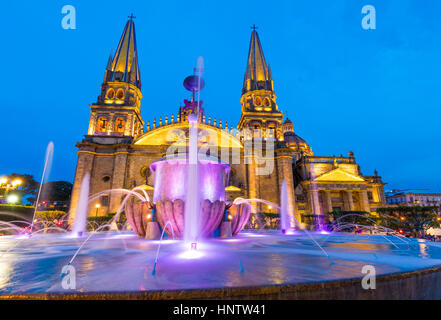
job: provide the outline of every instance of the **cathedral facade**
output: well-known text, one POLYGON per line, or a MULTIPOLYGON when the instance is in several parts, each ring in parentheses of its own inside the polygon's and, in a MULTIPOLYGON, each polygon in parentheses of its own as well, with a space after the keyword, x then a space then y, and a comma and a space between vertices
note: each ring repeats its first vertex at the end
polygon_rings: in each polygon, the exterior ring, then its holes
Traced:
MULTIPOLYGON (((265 59, 257 30, 252 30, 241 99, 241 114, 236 128, 210 115, 205 115, 202 107, 199 118, 200 140, 207 148, 207 153, 229 164, 232 169, 226 183, 227 200, 231 201, 238 197, 267 200, 279 206, 282 185, 285 181, 287 188, 288 210, 294 213, 297 219, 306 225, 312 226, 314 220, 328 221, 328 213, 336 210, 349 211, 363 211, 375 214, 377 208, 385 204, 384 184, 376 172, 373 176, 364 176, 352 152, 345 156, 315 156, 311 147, 295 133, 293 123, 285 117, 277 104, 271 69, 265 59)), ((102 193, 89 203, 88 215, 104 215, 117 212, 124 196, 120 193, 106 192, 112 189, 131 189, 140 185, 152 196, 154 188, 154 175, 149 166, 155 161, 162 158, 174 148, 185 147, 188 142, 188 113, 184 106, 179 108, 176 115, 169 115, 145 122, 141 114, 141 78, 137 52, 135 26, 133 20, 128 20, 115 53, 109 57, 100 94, 96 103, 90 105, 90 118, 88 132, 82 141, 77 144, 78 158, 71 201, 70 222, 75 218, 82 181, 87 173, 90 177, 90 195, 102 193)), ((252 208, 253 213, 278 213, 277 209, 270 205, 255 203, 252 208)))

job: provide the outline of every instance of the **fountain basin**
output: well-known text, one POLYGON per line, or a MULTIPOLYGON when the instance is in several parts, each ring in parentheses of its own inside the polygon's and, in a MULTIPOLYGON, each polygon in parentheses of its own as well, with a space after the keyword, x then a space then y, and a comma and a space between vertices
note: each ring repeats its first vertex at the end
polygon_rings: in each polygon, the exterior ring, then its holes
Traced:
MULTIPOLYGON (((1 258, 0 298, 110 299, 114 298, 147 299, 188 299, 192 298, 245 299, 303 299, 390 299, 441 298, 441 244, 419 240, 377 235, 369 236, 338 233, 330 235, 312 234, 331 256, 335 264, 331 263, 303 232, 299 231, 296 235, 284 236, 277 232, 242 232, 234 239, 210 239, 198 244, 198 257, 189 257, 184 254, 188 247, 181 241, 166 240, 162 242, 156 274, 151 274, 159 241, 141 240, 132 233, 104 233, 93 236, 72 264, 78 276, 75 289, 63 289, 60 275, 61 271, 81 244, 81 242, 63 235, 36 235, 32 241, 24 241, 15 247, 1 258), (364 265, 372 265, 376 268, 377 290, 364 290, 361 285, 362 271, 364 265), (242 262, 244 272, 239 268, 242 262)), ((0 248, 3 252, 18 241, 15 237, 0 237, 0 248)))
MULTIPOLYGON (((164 229, 167 222, 170 221, 173 231, 168 226, 165 230, 166 234, 171 237, 182 238, 184 234, 185 210, 185 202, 179 198, 174 201, 166 200, 156 202, 156 208, 155 213, 158 221, 161 228, 164 229)), ((201 217, 200 221, 201 225, 200 228, 202 237, 208 237, 213 234, 215 230, 219 228, 224 216, 226 202, 217 200, 213 202, 207 199, 201 201, 200 211, 201 217)), ((126 205, 126 213, 128 222, 132 228, 139 236, 144 238, 146 235, 148 222, 151 221, 152 211, 146 203, 138 202, 128 202, 126 205)), ((232 228, 232 234, 237 235, 245 226, 250 216, 250 209, 248 205, 244 204, 230 206, 229 212, 231 216, 232 228)))
MULTIPOLYGON (((194 165, 188 163, 188 159, 183 157, 171 159, 161 159, 152 163, 149 167, 154 174, 154 189, 153 202, 169 200, 174 201, 178 199, 185 201, 189 191, 188 180, 188 171, 189 165, 194 165)), ((199 199, 208 200, 215 202, 216 200, 225 201, 225 188, 230 170, 229 166, 215 158, 206 156, 199 158, 198 164, 199 168, 199 199)))

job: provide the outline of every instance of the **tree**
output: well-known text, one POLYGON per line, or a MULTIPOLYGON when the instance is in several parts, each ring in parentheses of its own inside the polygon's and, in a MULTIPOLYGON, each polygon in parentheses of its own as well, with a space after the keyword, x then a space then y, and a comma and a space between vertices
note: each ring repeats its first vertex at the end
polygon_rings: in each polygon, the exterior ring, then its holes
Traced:
POLYGON ((439 227, 438 216, 437 212, 438 212, 440 208, 436 206, 400 206, 396 207, 378 208, 377 211, 380 216, 381 222, 384 226, 397 230, 397 229, 401 229, 404 231, 412 233, 416 236, 420 233, 423 234, 426 229, 432 227, 439 227))
POLYGON ((17 189, 17 190, 13 193, 18 195, 22 200, 26 200, 27 203, 32 205, 35 201, 37 192, 39 187, 39 182, 36 181, 32 175, 28 174, 21 174, 13 173, 7 176, 10 181, 17 179, 21 179, 22 183, 17 189))
POLYGON ((60 202, 68 203, 70 200, 73 185, 69 182, 65 181, 54 181, 52 182, 48 182, 44 184, 41 192, 40 199, 53 202, 53 201, 60 202))

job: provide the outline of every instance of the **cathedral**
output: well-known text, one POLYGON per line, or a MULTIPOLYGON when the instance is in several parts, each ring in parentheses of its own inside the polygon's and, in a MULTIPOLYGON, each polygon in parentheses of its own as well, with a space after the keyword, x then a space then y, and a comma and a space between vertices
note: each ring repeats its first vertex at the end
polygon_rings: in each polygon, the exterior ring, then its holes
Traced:
MULTIPOLYGON (((315 156, 312 147, 294 131, 294 125, 284 114, 277 104, 274 84, 271 69, 265 58, 257 31, 253 29, 251 36, 241 97, 241 114, 236 128, 213 115, 206 115, 202 107, 199 118, 199 130, 204 133, 202 139, 205 144, 216 148, 209 148, 210 155, 230 164, 231 170, 225 184, 226 198, 231 201, 238 197, 267 200, 280 205, 282 184, 286 183, 288 209, 306 226, 311 228, 319 221, 329 222, 331 211, 362 211, 376 214, 377 208, 385 205, 384 184, 376 171, 373 176, 364 176, 352 151, 346 156, 315 156)), ((140 185, 151 197, 154 189, 154 173, 150 169, 150 164, 166 155, 172 146, 188 143, 188 110, 184 107, 178 108, 176 115, 168 115, 145 122, 141 113, 141 75, 138 60, 134 20, 130 19, 126 24, 116 51, 109 57, 100 93, 96 102, 90 105, 90 119, 87 135, 76 145, 78 157, 71 201, 70 222, 75 218, 82 181, 87 173, 90 177, 90 195, 103 193, 89 203, 88 215, 105 215, 117 212, 123 199, 121 193, 102 192, 113 189, 131 189, 140 185)), ((261 203, 252 205, 252 212, 278 214, 277 208, 261 203)))

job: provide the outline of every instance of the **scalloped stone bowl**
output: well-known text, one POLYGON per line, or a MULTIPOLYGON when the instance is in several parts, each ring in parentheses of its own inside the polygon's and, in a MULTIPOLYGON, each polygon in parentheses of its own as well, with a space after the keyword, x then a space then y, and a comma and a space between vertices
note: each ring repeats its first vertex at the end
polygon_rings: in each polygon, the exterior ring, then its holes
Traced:
MULTIPOLYGON (((169 220, 173 228, 166 227, 165 231, 169 236, 173 235, 177 238, 182 238, 184 234, 185 208, 185 202, 188 190, 187 186, 188 164, 187 159, 182 158, 168 160, 162 159, 152 163, 150 167, 154 175, 154 191, 153 200, 155 204, 155 219, 163 230, 169 220)), ((216 159, 207 157, 199 160, 199 197, 200 201, 199 232, 200 237, 209 237, 219 228, 223 220, 226 206, 225 199, 225 186, 230 171, 230 167, 216 159)), ((133 230, 141 237, 145 237, 148 220, 148 214, 152 212, 147 205, 140 202, 128 202, 126 206, 127 219, 133 230)), ((250 207, 246 204, 232 205, 229 210, 231 217, 232 234, 236 235, 244 228, 250 216, 250 207)))
MULTIPOLYGON (((156 208, 157 220, 163 230, 168 220, 172 223, 173 233, 168 226, 165 231, 169 236, 173 235, 177 238, 182 238, 184 233, 185 202, 179 199, 172 201, 168 200, 156 202, 156 208)), ((201 202, 201 218, 200 235, 203 237, 209 237, 221 224, 224 214, 226 203, 218 200, 214 202, 206 199, 201 202)), ((141 237, 145 237, 147 229, 147 224, 149 220, 147 216, 152 213, 147 204, 140 202, 128 202, 126 206, 126 211, 127 219, 132 229, 141 237)), ((232 235, 237 235, 245 226, 250 216, 250 209, 248 205, 244 204, 230 206, 232 207, 229 210, 232 217, 231 221, 232 231, 232 235)))

